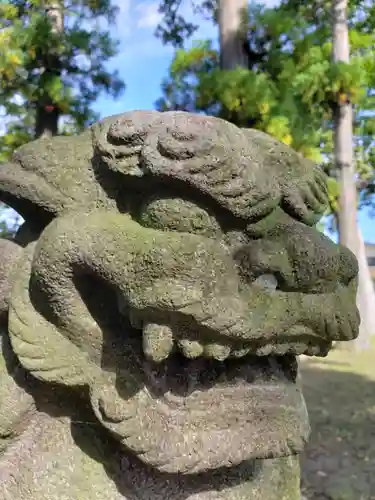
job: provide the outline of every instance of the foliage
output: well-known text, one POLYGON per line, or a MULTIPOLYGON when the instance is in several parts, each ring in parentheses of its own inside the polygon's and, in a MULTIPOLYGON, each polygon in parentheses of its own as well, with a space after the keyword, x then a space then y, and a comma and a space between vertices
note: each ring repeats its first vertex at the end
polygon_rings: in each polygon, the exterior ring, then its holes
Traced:
POLYGON ((115 17, 116 11, 109 0, 68 0, 64 7, 64 26, 62 30, 55 30, 45 7, 57 3, 44 0, 10 0, 0 4, 0 105, 10 121, 7 132, 0 140, 1 155, 0 160, 5 161, 14 149, 34 136, 37 110, 41 108, 48 112, 57 111, 57 115, 65 121, 69 119, 75 130, 79 130, 96 117, 90 107, 102 91, 117 97, 125 85, 119 78, 117 72, 112 73, 106 70, 105 63, 116 54, 117 44, 111 37, 109 26, 115 17))
MULTIPOLYGON (((170 44, 174 47, 179 48, 183 47, 185 41, 192 36, 199 26, 191 22, 186 20, 180 12, 182 3, 182 0, 161 0, 159 8, 159 12, 162 16, 162 20, 156 30, 156 35, 166 44, 170 44)), ((217 16, 218 4, 218 0, 202 0, 198 3, 192 0, 193 12, 201 14, 204 18, 213 18, 216 22, 217 16)))
MULTIPOLYGON (((245 43, 248 55, 248 68, 238 68, 229 72, 220 70, 218 53, 209 42, 195 43, 189 51, 183 48, 184 36, 193 34, 194 30, 185 28, 180 18, 172 30, 171 19, 166 13, 167 7, 176 9, 178 1, 172 0, 163 0, 161 12, 165 15, 157 33, 167 43, 177 33, 173 43, 178 48, 170 68, 169 76, 162 84, 163 96, 156 104, 159 109, 176 109, 203 112, 220 116, 241 126, 257 128, 269 133, 304 155, 323 164, 326 171, 332 178, 330 182, 331 196, 331 209, 336 210, 339 191, 333 166, 333 147, 332 112, 340 101, 349 99, 353 104, 355 116, 354 126, 355 154, 356 167, 360 178, 361 201, 368 204, 374 191, 375 146, 374 142, 375 120, 373 113, 375 106, 375 6, 367 0, 350 0, 350 24, 351 64, 333 64, 331 58, 332 51, 330 13, 330 2, 323 0, 305 2, 294 0, 284 0, 279 7, 269 8, 251 3, 247 39, 245 43)), ((205 2, 206 10, 211 8, 211 16, 216 17, 215 4, 205 2)))
POLYGON ((4 238, 9 239, 13 238, 17 230, 22 222, 22 218, 11 209, 7 207, 1 203, 0 206, 0 238, 4 238))

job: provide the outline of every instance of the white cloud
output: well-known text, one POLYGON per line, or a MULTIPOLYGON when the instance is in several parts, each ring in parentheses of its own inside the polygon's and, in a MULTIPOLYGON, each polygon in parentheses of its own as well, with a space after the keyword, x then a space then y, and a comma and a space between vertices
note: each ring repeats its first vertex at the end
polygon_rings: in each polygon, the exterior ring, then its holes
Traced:
POLYGON ((20 105, 24 104, 25 100, 20 94, 16 94, 9 100, 13 103, 19 106, 22 106, 20 105))
MULTIPOLYGON (((113 30, 113 35, 119 38, 122 43, 122 51, 127 52, 131 51, 133 46, 139 48, 139 43, 143 45, 144 42, 154 50, 161 52, 157 46, 162 44, 161 41, 155 38, 155 29, 162 19, 162 15, 158 11, 160 0, 115 0, 115 4, 119 7, 120 11, 116 19, 116 26, 113 30)), ((181 5, 180 14, 186 19, 194 23, 199 27, 193 38, 198 39, 217 38, 217 27, 213 26, 213 23, 204 19, 198 14, 193 14, 193 0, 183 0, 181 5)))
POLYGON ((158 12, 159 4, 158 2, 149 3, 147 2, 143 2, 136 6, 136 10, 139 16, 137 22, 137 27, 142 28, 150 28, 155 29, 162 19, 162 15, 158 12))
POLYGON ((80 69, 84 71, 88 71, 91 67, 91 62, 90 58, 86 55, 82 53, 78 53, 73 59, 75 65, 76 64, 80 69))
POLYGON ((265 6, 269 7, 270 8, 278 6, 281 2, 281 0, 267 0, 263 2, 265 6))
MULTIPOLYGON (((120 54, 110 62, 110 66, 120 68, 124 67, 129 68, 134 72, 136 63, 141 59, 154 59, 165 56, 172 57, 174 49, 169 45, 164 47, 161 41, 155 37, 155 29, 160 22, 162 17, 158 10, 160 4, 160 0, 114 0, 120 10, 116 20, 116 27, 113 31, 113 35, 121 40, 120 54)), ((203 19, 201 14, 194 13, 193 4, 193 0, 182 0, 180 11, 181 16, 190 21, 198 26, 197 30, 186 45, 188 48, 194 40, 205 40, 210 39, 214 41, 214 46, 218 46, 218 27, 214 25, 211 20, 203 19)), ((281 0, 264 0, 264 4, 270 7, 278 5, 281 0)))
POLYGON ((131 33, 132 18, 131 14, 132 0, 116 0, 113 2, 119 9, 118 13, 116 17, 116 29, 113 31, 117 31, 116 35, 123 37, 121 38, 128 37, 131 33))

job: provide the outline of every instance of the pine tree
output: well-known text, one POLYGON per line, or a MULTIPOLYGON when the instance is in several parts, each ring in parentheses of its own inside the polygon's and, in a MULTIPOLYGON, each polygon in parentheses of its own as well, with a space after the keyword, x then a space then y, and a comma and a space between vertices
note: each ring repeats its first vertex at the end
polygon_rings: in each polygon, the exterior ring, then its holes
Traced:
POLYGON ((7 133, 0 138, 0 160, 6 160, 15 148, 35 137, 65 133, 77 132, 97 117, 90 108, 102 91, 117 97, 123 89, 124 85, 117 73, 107 71, 106 62, 117 53, 117 42, 112 39, 109 25, 115 21, 116 9, 109 0, 68 0, 23 0, 10 0, 0 5, 0 103, 7 118, 7 133))

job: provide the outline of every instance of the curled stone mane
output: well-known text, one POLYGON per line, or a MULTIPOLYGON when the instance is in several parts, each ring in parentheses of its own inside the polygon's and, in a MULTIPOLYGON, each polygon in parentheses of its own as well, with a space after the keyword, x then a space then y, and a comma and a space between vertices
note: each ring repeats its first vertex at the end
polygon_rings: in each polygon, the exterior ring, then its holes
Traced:
POLYGON ((320 168, 260 131, 242 129, 217 118, 178 112, 137 111, 103 119, 78 137, 43 139, 26 145, 15 154, 11 163, 0 168, 0 199, 19 209, 26 221, 9 248, 12 255, 8 271, 0 274, 0 295, 2 333, 25 376, 19 388, 5 362, 0 368, 4 388, 3 406, 9 409, 14 393, 23 401, 19 414, 0 412, 0 466, 7 470, 0 485, 0 497, 15 500, 40 500, 41 472, 24 458, 30 488, 13 481, 8 467, 15 449, 9 436, 25 439, 23 429, 29 417, 31 435, 46 436, 36 461, 61 452, 61 468, 43 476, 49 490, 61 481, 68 486, 67 500, 99 496, 104 500, 143 498, 147 500, 246 500, 298 500, 298 468, 295 457, 303 448, 310 430, 298 376, 297 355, 326 356, 334 341, 356 338, 359 319, 355 304, 357 265, 352 254, 317 232, 313 226, 328 203, 325 177, 320 168), (90 456, 85 435, 93 435, 100 457, 90 462, 94 477, 84 491, 72 475, 72 459, 78 468, 90 456), (50 408, 56 390, 72 422, 65 424, 58 410, 50 408), (76 418, 82 427, 79 440, 70 426, 76 418), (57 427, 58 441, 49 438, 57 427))
POLYGON ((328 201, 324 173, 314 164, 302 158, 290 148, 284 146, 262 132, 248 129, 241 129, 220 119, 181 112, 160 113, 156 112, 136 112, 130 115, 122 115, 109 126, 105 124, 93 129, 93 138, 95 151, 111 169, 118 170, 125 174, 142 176, 147 175, 168 179, 176 179, 214 199, 232 214, 250 224, 272 213, 277 206, 282 206, 288 213, 307 224, 312 225, 319 219, 328 201), (132 160, 136 155, 137 163, 135 168, 132 160))

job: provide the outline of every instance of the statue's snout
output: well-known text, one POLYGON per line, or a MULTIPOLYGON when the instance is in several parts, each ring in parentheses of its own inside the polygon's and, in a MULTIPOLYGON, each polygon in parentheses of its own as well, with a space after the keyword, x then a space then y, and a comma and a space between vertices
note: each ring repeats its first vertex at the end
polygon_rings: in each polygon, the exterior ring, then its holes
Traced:
POLYGON ((291 225, 292 227, 287 229, 286 233, 283 237, 285 244, 289 260, 291 262, 296 283, 300 289, 307 290, 310 292, 326 292, 334 290, 339 285, 348 286, 358 273, 358 265, 355 257, 350 250, 340 245, 336 244, 323 234, 318 232, 313 228, 307 228, 305 225, 302 232, 302 225, 296 222, 291 225))

